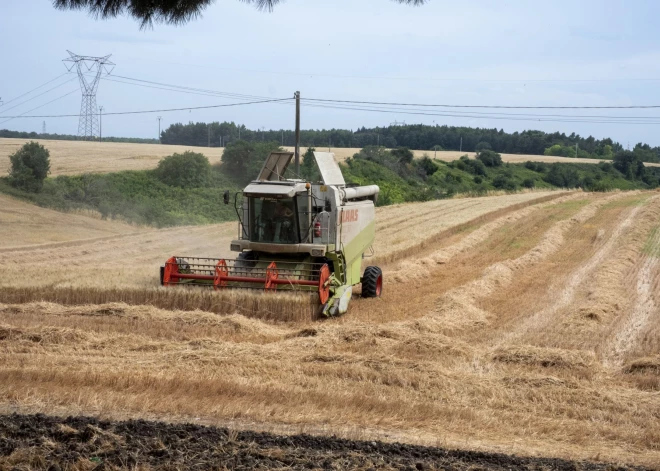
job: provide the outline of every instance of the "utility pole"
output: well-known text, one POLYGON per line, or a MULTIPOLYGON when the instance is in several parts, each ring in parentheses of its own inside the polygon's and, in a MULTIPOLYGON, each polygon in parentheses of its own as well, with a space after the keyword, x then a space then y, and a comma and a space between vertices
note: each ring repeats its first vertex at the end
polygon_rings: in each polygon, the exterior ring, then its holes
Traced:
POLYGON ((44 120, 42 123, 42 135, 45 135, 46 133, 46 123, 44 120))
POLYGON ((460 138, 460 143, 459 152, 462 152, 462 135, 460 138))
POLYGON ((160 116, 157 117, 158 123, 158 140, 160 144, 161 142, 161 121, 162 117, 160 116))
POLYGON ((241 131, 241 125, 239 125, 238 128, 238 138, 240 141, 241 137, 240 138, 241 131))
POLYGON ((281 134, 282 134, 281 139, 281 146, 284 146, 284 133, 282 129, 281 134))
POLYGON ((102 142, 102 116, 103 106, 100 106, 99 109, 99 141, 102 142))
POLYGON ((575 145, 576 151, 576 159, 578 156, 578 144, 576 141, 576 147, 575 145))
POLYGON ((379 144, 379 134, 377 134, 377 147, 381 146, 379 144))
POLYGON ((210 122, 207 126, 208 134, 208 143, 207 147, 211 147, 210 142, 210 133, 211 125, 210 122))
POLYGON ((295 149, 294 153, 295 159, 295 173, 297 176, 300 175, 300 92, 296 91, 294 95, 296 105, 295 128, 295 149))

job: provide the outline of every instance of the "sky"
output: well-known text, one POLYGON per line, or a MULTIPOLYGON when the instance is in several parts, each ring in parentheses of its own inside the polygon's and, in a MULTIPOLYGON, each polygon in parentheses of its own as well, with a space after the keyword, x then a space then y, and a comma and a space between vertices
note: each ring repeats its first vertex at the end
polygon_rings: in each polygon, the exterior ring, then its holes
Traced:
POLYGON ((612 138, 627 147, 639 142, 660 146, 660 109, 552 110, 413 107, 375 112, 375 105, 359 105, 363 110, 321 107, 305 98, 424 104, 523 106, 607 106, 660 105, 660 37, 655 20, 660 16, 660 2, 649 0, 583 0, 539 2, 530 0, 432 0, 417 8, 386 0, 287 0, 269 14, 237 0, 216 0, 199 18, 181 26, 157 24, 144 30, 132 17, 98 20, 83 11, 56 11, 49 0, 0 1, 0 129, 41 132, 44 121, 48 133, 77 134, 78 117, 6 119, 2 116, 79 114, 81 99, 77 74, 67 72, 64 61, 69 50, 79 55, 108 56, 116 67, 98 83, 97 104, 104 107, 103 136, 157 138, 159 115, 163 129, 175 122, 235 121, 252 129, 293 129, 295 116, 292 101, 193 110, 122 115, 110 115, 115 112, 197 107, 292 97, 299 90, 302 98, 301 125, 303 129, 375 127, 398 123, 501 128, 508 132, 536 129, 612 138), (131 79, 257 97, 252 99, 194 94, 131 79), (15 98, 44 84, 31 94, 15 98))

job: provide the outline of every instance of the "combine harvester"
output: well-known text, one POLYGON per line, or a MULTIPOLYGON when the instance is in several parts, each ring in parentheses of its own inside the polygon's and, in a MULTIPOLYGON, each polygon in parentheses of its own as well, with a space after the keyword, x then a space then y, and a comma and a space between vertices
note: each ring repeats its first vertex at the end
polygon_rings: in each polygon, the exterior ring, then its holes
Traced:
MULTIPOLYGON (((347 186, 332 153, 314 152, 322 181, 316 184, 297 179, 285 179, 284 175, 293 156, 292 152, 272 152, 266 160, 258 177, 234 196, 234 204, 239 221, 238 239, 231 242, 231 250, 240 253, 236 259, 219 259, 173 256, 161 268, 161 284, 165 286, 189 285, 212 287, 217 290, 243 288, 271 291, 292 291, 318 293, 321 314, 331 316, 346 313, 354 285, 362 284, 362 297, 379 297, 382 292, 382 270, 375 266, 367 266, 362 275, 362 260, 368 250, 373 254, 372 246, 375 236, 375 204, 379 190, 378 186, 347 186)), ((224 203, 229 205, 230 195, 226 191, 224 203)))

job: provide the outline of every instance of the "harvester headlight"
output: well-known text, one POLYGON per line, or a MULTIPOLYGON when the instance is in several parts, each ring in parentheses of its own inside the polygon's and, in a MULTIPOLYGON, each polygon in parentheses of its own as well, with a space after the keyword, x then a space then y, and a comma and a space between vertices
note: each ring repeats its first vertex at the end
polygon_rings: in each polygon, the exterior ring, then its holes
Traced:
POLYGON ((312 255, 315 256, 322 256, 324 252, 322 249, 312 249, 312 255))
POLYGON ((240 252, 241 251, 241 247, 240 244, 231 244, 230 249, 232 251, 240 252))

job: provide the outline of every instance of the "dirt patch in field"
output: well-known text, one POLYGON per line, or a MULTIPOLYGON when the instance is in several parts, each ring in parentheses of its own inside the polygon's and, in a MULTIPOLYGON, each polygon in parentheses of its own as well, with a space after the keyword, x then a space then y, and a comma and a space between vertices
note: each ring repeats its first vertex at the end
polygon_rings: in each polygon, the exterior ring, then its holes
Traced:
POLYGON ((144 421, 108 422, 85 417, 62 418, 39 415, 0 415, 0 470, 99 470, 138 469, 142 470, 279 469, 295 470, 310 469, 332 469, 489 470, 630 470, 643 468, 591 462, 574 462, 557 459, 520 457, 495 453, 474 452, 369 441, 355 441, 306 435, 281 436, 188 424, 171 424, 144 421))

